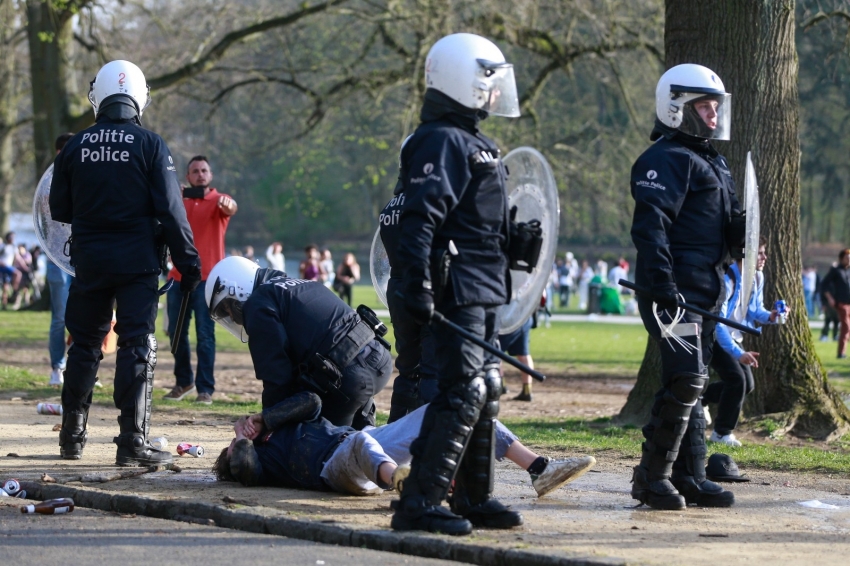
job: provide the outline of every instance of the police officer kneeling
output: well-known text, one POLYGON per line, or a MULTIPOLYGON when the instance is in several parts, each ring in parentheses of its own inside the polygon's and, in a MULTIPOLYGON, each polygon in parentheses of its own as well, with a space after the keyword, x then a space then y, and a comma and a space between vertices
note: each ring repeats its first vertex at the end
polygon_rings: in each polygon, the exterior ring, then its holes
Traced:
POLYGON ((162 251, 158 243, 168 244, 173 262, 182 275, 181 290, 190 291, 200 283, 200 263, 187 219, 171 154, 160 136, 141 127, 141 114, 150 101, 149 90, 141 69, 128 61, 112 61, 101 68, 91 86, 89 98, 95 110, 96 124, 74 136, 56 157, 49 199, 52 219, 71 225, 70 260, 76 275, 70 286, 65 321, 74 343, 69 351, 62 394, 63 420, 59 438, 61 456, 66 459, 80 459, 87 439, 86 423, 102 354, 100 345, 109 330, 116 304, 116 332, 119 336, 114 385, 114 403, 120 411, 116 464, 121 466, 165 464, 171 462, 171 453, 154 449, 148 442, 151 413, 151 401, 157 345, 154 336, 158 300, 157 285, 162 251))
POLYGON ((351 426, 358 429, 375 424, 375 407, 373 398, 387 383, 393 366, 388 344, 377 337, 372 326, 361 319, 360 315, 320 282, 291 278, 281 271, 263 269, 246 258, 233 256, 220 261, 211 271, 204 290, 212 318, 240 340, 248 343, 257 379, 263 380, 262 404, 265 410, 305 389, 318 394, 322 401, 322 416, 336 426, 351 426))

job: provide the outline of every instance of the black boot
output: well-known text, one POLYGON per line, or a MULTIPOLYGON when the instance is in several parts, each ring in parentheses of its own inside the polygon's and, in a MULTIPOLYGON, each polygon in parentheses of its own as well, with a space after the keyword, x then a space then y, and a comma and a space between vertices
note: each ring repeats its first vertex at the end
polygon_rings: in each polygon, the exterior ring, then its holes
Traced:
MULTIPOLYGON (((403 531, 418 530, 455 536, 471 534, 473 526, 470 521, 454 514, 446 508, 439 505, 431 505, 425 496, 410 496, 391 502, 391 508, 395 511, 391 521, 391 529, 403 531)), ((408 478, 405 482, 405 490, 407 490, 408 478)))
POLYGON ((468 520, 458 516, 441 506, 466 450, 473 426, 478 420, 481 408, 486 400, 486 387, 482 378, 476 377, 468 383, 457 384, 447 392, 448 403, 441 397, 431 404, 425 414, 419 436, 411 445, 412 462, 410 474, 404 481, 400 500, 393 503, 394 514, 390 525, 395 530, 422 530, 453 535, 470 534, 473 525, 468 520))
POLYGON ((706 426, 704 412, 701 404, 697 402, 691 413, 687 430, 683 438, 677 459, 673 466, 671 481, 675 488, 684 496, 687 503, 705 507, 731 507, 734 503, 734 494, 706 478, 705 467, 706 446, 705 439, 705 432, 706 426))
POLYGON ((636 466, 633 472, 631 497, 654 509, 661 510, 680 510, 686 507, 685 498, 681 496, 671 482, 667 479, 649 480, 649 470, 641 466, 636 466))
POLYGON ((467 519, 476 527, 507 529, 521 525, 523 521, 522 515, 492 498, 494 486, 494 475, 495 419, 498 413, 502 384, 498 367, 486 367, 485 372, 485 383, 487 387, 487 401, 482 408, 478 422, 474 425, 468 448, 460 465, 456 479, 454 493, 450 500, 451 508, 454 513, 467 519))
POLYGON ((81 459, 82 455, 87 439, 87 411, 71 411, 63 414, 62 425, 59 436, 60 455, 63 459, 76 460, 81 459))
POLYGON ((134 433, 122 434, 112 440, 118 445, 116 460, 116 465, 126 467, 131 467, 138 466, 142 467, 153 466, 162 466, 173 463, 172 456, 169 452, 157 449, 152 446, 143 434, 134 433))
POLYGON ((166 451, 156 449, 148 442, 151 414, 151 403, 152 387, 156 362, 156 341, 153 334, 134 338, 120 344, 117 355, 114 400, 121 413, 118 419, 121 434, 112 440, 117 444, 116 466, 157 466, 171 464, 173 455, 166 451))

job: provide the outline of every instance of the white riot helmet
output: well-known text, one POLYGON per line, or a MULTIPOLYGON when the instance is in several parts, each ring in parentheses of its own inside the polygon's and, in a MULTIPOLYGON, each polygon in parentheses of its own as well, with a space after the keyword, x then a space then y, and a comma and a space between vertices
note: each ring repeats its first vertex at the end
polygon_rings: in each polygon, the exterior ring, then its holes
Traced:
POLYGON ((512 64, 507 63, 502 53, 494 43, 480 36, 466 33, 460 33, 443 37, 434 44, 428 54, 425 67, 425 76, 426 86, 441 92, 467 108, 484 110, 490 114, 508 117, 519 117, 520 113, 513 68, 512 64))
POLYGON ((150 103, 150 89, 146 82, 145 76, 138 66, 130 62, 122 60, 116 60, 108 63, 102 67, 90 85, 90 89, 88 97, 96 116, 103 101, 110 96, 121 94, 127 95, 134 100, 140 117, 145 109, 150 103))
POLYGON ((687 134, 706 139, 729 140, 731 123, 731 94, 727 93, 721 80, 713 71, 703 66, 694 64, 681 64, 670 69, 661 76, 656 89, 656 115, 663 124, 687 134), (712 101, 717 103, 713 111, 709 110, 709 119, 713 120, 714 127, 708 124, 700 114, 698 108, 701 101, 712 101))
POLYGON ((243 305, 253 291, 256 273, 260 266, 246 258, 238 256, 230 256, 217 263, 210 272, 205 287, 205 297, 212 319, 223 326, 229 332, 242 341, 247 342, 247 335, 243 328, 243 305))

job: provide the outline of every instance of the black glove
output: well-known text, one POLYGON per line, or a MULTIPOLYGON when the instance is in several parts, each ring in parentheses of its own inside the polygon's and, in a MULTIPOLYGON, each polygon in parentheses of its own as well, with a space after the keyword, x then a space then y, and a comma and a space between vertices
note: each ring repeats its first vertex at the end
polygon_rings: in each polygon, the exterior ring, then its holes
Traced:
POLYGON ((731 256, 735 259, 743 259, 743 248, 745 247, 746 229, 746 212, 739 214, 733 214, 727 227, 725 235, 731 256))
POLYGON ((180 290, 184 294, 192 293, 199 285, 201 281, 201 272, 200 267, 196 265, 192 265, 183 272, 181 272, 180 290))
POLYGON ((421 324, 429 324, 434 314, 434 297, 431 282, 423 279, 413 279, 406 284, 403 292, 397 292, 399 297, 403 300, 407 311, 413 318, 417 322, 421 324))
POLYGON ((652 299, 660 308, 674 312, 674 314, 678 306, 678 290, 674 285, 673 287, 657 288, 653 288, 651 294, 652 299))

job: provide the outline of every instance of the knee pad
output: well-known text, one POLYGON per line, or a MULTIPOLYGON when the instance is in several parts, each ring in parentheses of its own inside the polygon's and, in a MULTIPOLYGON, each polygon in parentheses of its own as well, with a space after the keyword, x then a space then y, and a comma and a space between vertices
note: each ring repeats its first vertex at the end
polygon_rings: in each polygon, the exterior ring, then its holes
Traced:
MULTIPOLYGON (((679 373, 671 378, 668 390, 669 394, 675 402, 688 406, 693 406, 699 398, 703 391, 708 380, 708 376, 701 373, 679 373)), ((667 394, 664 398, 667 399, 667 394)))
POLYGON ((485 404, 481 411, 480 420, 487 419, 493 419, 498 415, 499 407, 499 400, 502 393, 502 376, 497 365, 487 365, 485 369, 484 379, 487 390, 487 399, 485 404))
POLYGON ((473 426, 478 422, 481 410, 487 400, 487 387, 484 380, 481 376, 477 376, 467 382, 454 384, 448 392, 448 399, 450 407, 455 410, 462 421, 469 426, 473 426))

